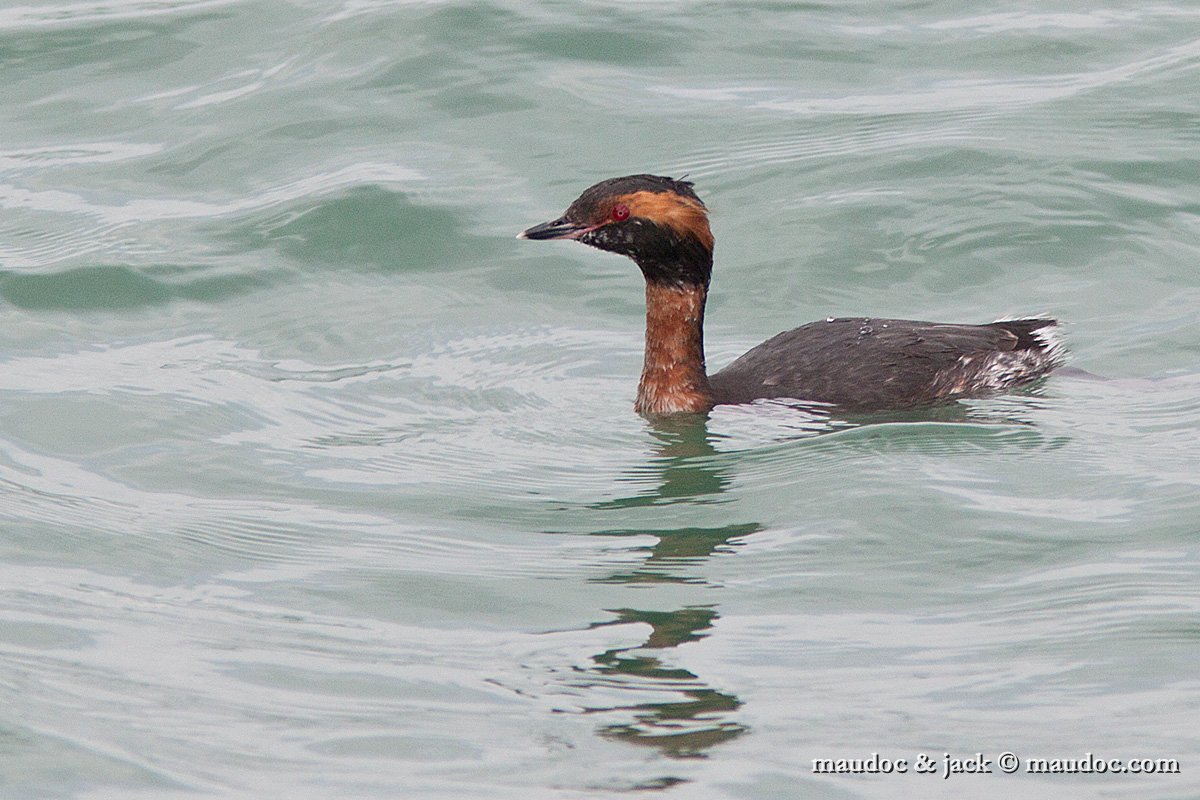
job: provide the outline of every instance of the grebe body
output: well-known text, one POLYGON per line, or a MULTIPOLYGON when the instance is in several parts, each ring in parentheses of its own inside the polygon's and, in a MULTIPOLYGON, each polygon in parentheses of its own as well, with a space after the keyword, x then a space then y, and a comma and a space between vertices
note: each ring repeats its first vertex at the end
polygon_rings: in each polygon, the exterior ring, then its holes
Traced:
POLYGON ((703 319, 713 260, 713 240, 706 209, 689 182, 654 175, 634 175, 602 181, 587 189, 560 218, 524 230, 518 238, 541 240, 568 239, 627 256, 638 264, 646 281, 645 358, 634 409, 645 415, 707 412, 716 405, 749 403, 761 399, 790 399, 856 411, 898 410, 996 394, 1032 383, 1062 364, 1064 354, 1054 319, 1035 317, 975 325, 872 318, 830 318, 786 331, 753 348, 710 377, 704 364, 703 319))

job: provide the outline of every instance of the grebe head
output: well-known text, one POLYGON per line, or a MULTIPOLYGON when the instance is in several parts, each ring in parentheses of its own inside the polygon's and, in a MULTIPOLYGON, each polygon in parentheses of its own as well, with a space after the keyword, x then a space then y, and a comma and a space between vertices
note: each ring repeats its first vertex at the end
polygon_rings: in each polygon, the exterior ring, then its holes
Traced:
POLYGON ((711 274, 713 241, 704 204, 695 193, 690 182, 659 176, 642 174, 604 180, 585 190, 560 218, 526 229, 517 238, 542 240, 569 239, 630 257, 638 264, 648 282, 675 286, 708 285, 711 274))

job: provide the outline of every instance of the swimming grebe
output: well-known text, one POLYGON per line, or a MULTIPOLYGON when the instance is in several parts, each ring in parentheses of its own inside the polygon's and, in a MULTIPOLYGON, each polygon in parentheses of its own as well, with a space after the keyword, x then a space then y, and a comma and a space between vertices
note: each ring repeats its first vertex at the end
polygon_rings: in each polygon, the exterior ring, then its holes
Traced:
POLYGON ((1037 380, 1062 363, 1064 353, 1056 335, 1056 320, 1045 318, 1014 319, 981 325, 944 324, 907 320, 864 318, 832 318, 783 332, 743 354, 727 367, 711 376, 706 373, 703 337, 703 318, 713 259, 713 239, 704 205, 687 181, 645 174, 603 180, 584 191, 560 218, 524 230, 517 238, 541 240, 568 239, 627 256, 638 264, 646 281, 645 357, 634 410, 644 415, 708 412, 716 405, 747 403, 758 399, 783 398, 827 404, 854 411, 895 410, 995 394, 1037 380))

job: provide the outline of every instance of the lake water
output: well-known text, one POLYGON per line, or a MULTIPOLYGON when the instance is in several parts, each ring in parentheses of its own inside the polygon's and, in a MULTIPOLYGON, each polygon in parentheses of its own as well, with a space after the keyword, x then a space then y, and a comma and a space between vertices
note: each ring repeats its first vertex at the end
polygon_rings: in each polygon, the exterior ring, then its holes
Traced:
POLYGON ((1200 792, 1200 13, 1195 4, 980 3, 386 2, 379 0, 16 0, 0 7, 0 793, 3 798, 1012 798, 1196 798, 1200 792), (642 284, 630 261, 573 244, 515 241, 524 226, 552 218, 594 180, 642 171, 689 177, 712 211, 718 262, 707 324, 709 364, 718 367, 777 331, 834 314, 982 322, 1020 312, 1062 317, 1075 364, 1107 380, 1054 377, 1036 391, 898 419, 829 420, 777 405, 717 409, 706 422, 650 424, 631 411, 641 360, 642 284), (1170 759, 1157 774, 1029 772, 1029 760, 1170 759), (904 774, 824 774, 813 761, 872 759, 904 762, 904 774), (993 774, 941 774, 945 760, 979 755, 993 774), (1020 759, 1014 775, 997 768, 1004 752, 1020 759))

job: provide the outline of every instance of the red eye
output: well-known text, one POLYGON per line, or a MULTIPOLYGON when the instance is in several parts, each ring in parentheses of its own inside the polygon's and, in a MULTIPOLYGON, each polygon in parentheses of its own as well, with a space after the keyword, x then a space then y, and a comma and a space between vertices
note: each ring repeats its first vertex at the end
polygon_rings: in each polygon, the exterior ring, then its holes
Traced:
POLYGON ((611 211, 611 218, 616 221, 624 221, 628 219, 630 215, 630 211, 627 205, 623 204, 616 204, 611 211))

